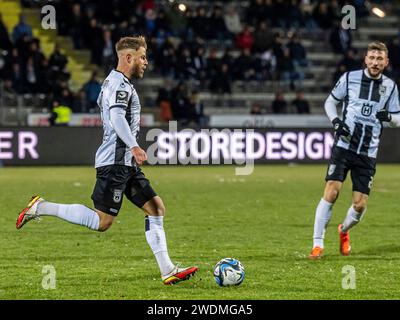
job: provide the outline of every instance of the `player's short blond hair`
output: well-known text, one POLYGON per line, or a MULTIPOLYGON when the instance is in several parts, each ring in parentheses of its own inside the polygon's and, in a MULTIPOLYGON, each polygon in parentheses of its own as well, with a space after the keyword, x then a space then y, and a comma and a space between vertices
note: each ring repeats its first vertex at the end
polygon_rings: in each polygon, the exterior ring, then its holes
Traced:
POLYGON ((147 44, 145 38, 142 36, 137 36, 135 37, 123 37, 117 42, 115 46, 117 53, 123 50, 128 49, 132 49, 137 50, 141 47, 143 47, 147 50, 147 44))
POLYGON ((385 43, 377 41, 376 41, 369 43, 367 48, 367 52, 373 50, 382 51, 386 53, 386 56, 388 56, 388 50, 386 45, 385 44, 385 43))

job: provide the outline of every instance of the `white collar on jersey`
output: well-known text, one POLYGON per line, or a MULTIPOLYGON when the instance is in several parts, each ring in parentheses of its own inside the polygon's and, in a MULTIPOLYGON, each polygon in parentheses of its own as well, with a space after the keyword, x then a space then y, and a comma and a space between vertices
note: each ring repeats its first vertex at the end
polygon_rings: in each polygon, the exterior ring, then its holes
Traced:
POLYGON ((371 79, 375 81, 381 81, 382 79, 382 73, 381 73, 379 78, 375 78, 371 77, 371 75, 369 73, 367 68, 365 68, 363 72, 364 72, 365 76, 366 76, 371 79))

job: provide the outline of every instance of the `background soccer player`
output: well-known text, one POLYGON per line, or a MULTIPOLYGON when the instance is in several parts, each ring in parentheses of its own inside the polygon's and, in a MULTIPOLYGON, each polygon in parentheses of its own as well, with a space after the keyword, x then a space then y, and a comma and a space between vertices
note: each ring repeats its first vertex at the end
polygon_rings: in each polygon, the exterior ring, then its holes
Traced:
POLYGON ((40 216, 54 216, 75 224, 85 226, 93 230, 104 231, 111 226, 121 207, 124 194, 133 204, 145 211, 145 235, 158 263, 164 284, 171 284, 187 279, 197 271, 198 267, 182 268, 174 265, 169 258, 163 224, 165 209, 162 199, 155 192, 139 167, 147 158, 145 151, 140 148, 136 140, 139 132, 141 107, 139 99, 131 80, 142 78, 148 63, 146 55, 147 45, 144 37, 123 37, 117 42, 116 47, 118 58, 118 65, 116 69, 111 71, 103 83, 101 92, 98 98, 98 104, 100 108, 104 129, 103 141, 96 154, 95 166, 97 171, 96 182, 92 196, 95 209, 91 209, 83 205, 77 204, 60 204, 48 202, 38 196, 33 197, 29 204, 19 215, 16 226, 18 230, 27 222, 40 216))
POLYGON ((324 247, 324 234, 332 214, 332 209, 348 172, 350 170, 353 187, 352 203, 343 222, 338 228, 340 240, 340 251, 342 255, 349 255, 351 250, 349 234, 349 230, 360 221, 366 211, 368 199, 375 171, 376 161, 381 132, 383 126, 382 122, 388 122, 392 126, 400 126, 400 118, 399 95, 397 85, 389 78, 382 74, 389 62, 386 44, 379 42, 369 43, 365 60, 366 69, 347 72, 341 76, 325 103, 325 110, 334 127, 335 133, 335 139, 327 172, 324 194, 317 207, 315 216, 313 248, 309 257, 316 260, 322 256, 324 247), (336 106, 342 101, 342 119, 338 116, 336 106))

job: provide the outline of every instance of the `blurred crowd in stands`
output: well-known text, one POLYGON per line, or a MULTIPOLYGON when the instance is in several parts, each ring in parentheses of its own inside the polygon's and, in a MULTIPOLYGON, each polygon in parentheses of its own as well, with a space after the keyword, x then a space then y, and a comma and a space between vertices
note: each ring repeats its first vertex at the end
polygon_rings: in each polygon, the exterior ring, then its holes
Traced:
MULTIPOLYGON (((333 0, 328 1, 298 0, 251 0, 246 2, 230 1, 191 1, 184 5, 177 1, 129 0, 96 1, 92 0, 53 0, 57 15, 57 34, 72 37, 75 49, 86 49, 90 51, 92 63, 98 65, 102 74, 106 75, 116 64, 114 44, 120 37, 144 33, 148 41, 148 56, 152 66, 152 73, 175 81, 176 85, 172 90, 160 90, 157 102, 162 109, 164 120, 184 118, 203 123, 203 107, 198 101, 199 91, 208 91, 218 94, 231 94, 233 82, 258 82, 271 81, 280 83, 274 105, 269 109, 275 113, 308 113, 310 108, 303 103, 286 103, 283 97, 284 92, 297 92, 297 99, 304 100, 302 84, 307 77, 313 77, 306 72, 311 65, 302 41, 302 34, 322 35, 333 52, 343 56, 332 79, 333 83, 342 72, 362 67, 362 53, 353 49, 351 33, 341 28, 340 23, 342 16, 341 9, 346 2, 354 5, 360 18, 370 14, 362 0, 347 1, 333 0), (191 105, 183 113, 182 104, 191 105)), ((96 74, 79 92, 72 93, 68 87, 69 73, 67 69, 68 57, 62 54, 57 46, 49 59, 41 53, 39 41, 33 37, 31 27, 24 22, 23 16, 16 28, 7 31, 0 17, 0 47, 4 50, 0 61, 0 78, 4 80, 4 90, 8 92, 50 94, 60 103, 69 105, 74 112, 87 112, 95 109, 97 96, 100 90, 100 83, 96 74)), ((388 72, 398 80, 400 72, 400 51, 399 38, 395 38, 389 45, 391 66, 388 72)), ((36 1, 22 0, 23 5, 30 6, 36 1)), ((255 106, 251 113, 264 112, 255 106)))

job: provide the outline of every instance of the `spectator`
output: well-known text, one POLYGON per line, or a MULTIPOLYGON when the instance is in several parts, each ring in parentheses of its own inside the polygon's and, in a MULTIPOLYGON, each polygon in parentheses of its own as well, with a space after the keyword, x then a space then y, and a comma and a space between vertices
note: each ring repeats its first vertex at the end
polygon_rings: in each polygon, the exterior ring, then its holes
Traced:
POLYGON ((49 122, 51 126, 68 126, 71 119, 72 110, 67 106, 61 104, 58 100, 54 100, 52 103, 52 110, 51 114, 49 118, 49 122))
POLYGON ((239 57, 236 59, 235 64, 235 68, 233 71, 235 81, 236 80, 244 80, 242 81, 256 80, 257 67, 256 58, 251 55, 250 49, 244 49, 239 57))
POLYGON ((260 115, 262 114, 262 110, 260 105, 257 103, 256 103, 251 107, 250 114, 253 115, 260 115))
POLYGON ((101 90, 101 85, 97 79, 97 72, 93 72, 91 77, 89 81, 85 83, 82 89, 85 92, 88 104, 89 104, 89 108, 94 108, 97 106, 97 102, 98 96, 101 90))
MULTIPOLYGON (((72 6, 72 11, 68 20, 67 25, 68 23, 67 31, 72 38, 75 50, 76 49, 81 49, 82 47, 82 36, 86 36, 82 34, 82 29, 84 29, 84 23, 83 25, 84 18, 81 12, 81 5, 78 3, 74 3, 72 6)), ((88 39, 84 39, 86 43, 86 41, 88 39)))
POLYGON ((230 5, 227 10, 223 17, 224 17, 225 24, 228 31, 234 36, 235 36, 241 32, 242 32, 242 26, 239 14, 238 13, 233 5, 230 5))
POLYGON ((156 61, 156 65, 160 66, 160 71, 162 76, 172 78, 174 75, 175 70, 175 66, 177 63, 177 55, 174 47, 169 37, 159 51, 158 55, 155 56, 156 61))
POLYGON ((232 79, 230 73, 229 67, 227 63, 223 63, 220 67, 212 77, 210 83, 210 88, 209 88, 211 92, 219 94, 231 94, 231 83, 232 79))
POLYGON ((150 8, 146 10, 145 13, 144 17, 145 21, 146 34, 150 36, 151 35, 153 34, 156 28, 156 21, 157 15, 155 11, 152 9, 150 8))
POLYGON ((313 12, 313 18, 319 27, 323 29, 323 30, 327 30, 331 29, 335 20, 334 14, 333 13, 329 5, 325 2, 319 2, 315 8, 313 12))
POLYGON ((302 25, 306 28, 308 32, 315 32, 315 31, 318 27, 317 23, 316 22, 313 17, 313 6, 310 1, 306 0, 301 0, 301 4, 300 8, 302 16, 302 25))
POLYGON ((156 102, 160 109, 160 118, 163 123, 167 123, 172 120, 173 120, 173 115, 172 111, 170 98, 170 94, 168 90, 164 88, 160 88, 158 92, 158 96, 156 100, 156 102))
POLYGON ((260 63, 261 67, 260 71, 262 75, 262 79, 265 80, 275 79, 276 77, 276 70, 277 60, 274 54, 273 53, 272 49, 269 49, 261 54, 260 59, 260 63))
POLYGON ((295 80, 299 79, 298 75, 295 69, 293 61, 290 56, 290 52, 288 48, 284 48, 283 55, 283 57, 279 60, 278 61, 278 71, 280 75, 280 78, 283 83, 283 86, 286 88, 290 87, 292 89, 296 88, 295 87, 295 80))
POLYGON ((213 9, 213 13, 209 19, 209 26, 212 26, 212 29, 210 33, 210 38, 213 39, 219 40, 221 42, 226 41, 230 41, 232 40, 228 31, 224 20, 222 8, 218 5, 215 5, 213 9))
POLYGON ((57 72, 62 72, 60 71, 66 72, 66 68, 68 61, 68 60, 67 56, 61 53, 60 48, 58 44, 54 45, 54 50, 49 59, 49 64, 52 69, 57 72))
POLYGON ((115 64, 114 44, 112 40, 112 35, 111 31, 107 30, 103 31, 102 53, 102 66, 104 70, 104 73, 107 74, 111 71, 115 64))
POLYGON ((19 22, 14 28, 12 34, 12 39, 14 44, 16 44, 21 38, 24 35, 28 36, 28 40, 32 38, 32 29, 25 21, 25 16, 22 14, 20 14, 19 18, 19 22))
POLYGON ((159 9, 155 22, 156 24, 156 30, 160 30, 163 29, 166 34, 170 34, 170 29, 168 21, 166 17, 165 10, 162 8, 159 9))
POLYGON ((33 94, 38 93, 39 86, 40 80, 38 77, 38 71, 36 66, 35 65, 32 57, 29 57, 27 61, 24 72, 25 78, 26 87, 28 92, 33 94))
POLYGON ((0 48, 6 50, 6 51, 10 51, 12 48, 12 43, 9 37, 8 31, 6 26, 5 25, 2 16, 1 12, 0 15, 0 48))
MULTIPOLYGON (((42 65, 39 68, 38 73, 38 77, 40 80, 40 82, 38 86, 38 91, 41 93, 51 93, 54 84, 60 77, 61 79, 61 75, 57 74, 54 74, 49 65, 49 60, 45 59, 42 61, 42 65)), ((68 80, 69 75, 68 73, 68 77, 65 79, 68 80)))
POLYGON ((302 90, 298 90, 296 93, 296 97, 292 102, 292 106, 294 106, 298 114, 308 114, 310 113, 310 109, 308 101, 304 98, 304 93, 302 90))
POLYGON ((200 101, 199 92, 198 90, 193 90, 191 93, 190 100, 190 104, 192 115, 192 119, 197 125, 201 126, 205 126, 207 123, 207 118, 204 114, 204 104, 200 101))
POLYGON ((246 25, 245 25, 242 32, 238 35, 236 42, 236 47, 239 49, 244 50, 242 49, 247 49, 251 50, 253 46, 254 42, 253 32, 252 31, 250 26, 246 25))
POLYGON ((305 76, 305 72, 303 69, 307 67, 309 63, 307 59, 306 52, 305 48, 304 47, 301 43, 297 34, 295 32, 290 39, 288 46, 290 54, 290 56, 293 62, 294 68, 294 70, 300 82, 304 80, 305 76))
POLYGON ((193 62, 190 50, 186 47, 182 47, 181 54, 178 59, 179 62, 176 67, 176 76, 174 77, 180 81, 187 80, 191 78, 194 78, 195 74, 195 71, 193 62))
POLYGON ((273 35, 265 21, 261 21, 258 28, 255 30, 254 35, 254 44, 253 49, 255 53, 262 53, 266 51, 271 47, 272 47, 273 39, 273 35))
POLYGON ((276 92, 275 98, 272 104, 272 110, 274 114, 286 114, 287 112, 287 103, 284 97, 284 96, 283 92, 279 90, 279 91, 276 92))
POLYGON ((288 44, 288 47, 290 52, 290 56, 292 59, 295 65, 295 67, 307 67, 308 65, 308 61, 306 55, 306 51, 303 45, 302 45, 298 36, 298 34, 294 33, 290 38, 290 40, 288 44))
POLYGON ((209 54, 206 61, 206 74, 208 79, 212 79, 216 74, 220 72, 221 62, 221 60, 217 55, 218 52, 216 48, 210 48, 209 54))
POLYGON ((351 71, 363 68, 361 63, 355 56, 355 51, 351 48, 347 50, 344 57, 340 62, 340 64, 344 65, 346 67, 346 71, 351 71))
POLYGON ((63 88, 60 95, 56 97, 58 100, 60 104, 60 105, 65 106, 69 108, 72 108, 74 104, 74 98, 71 92, 68 87, 64 87, 66 88, 63 88))
POLYGON ((26 88, 24 78, 21 69, 20 65, 17 63, 13 63, 11 73, 11 80, 13 85, 12 86, 14 90, 20 94, 22 93, 26 93, 26 88))
POLYGON ((302 15, 301 8, 300 10, 298 0, 290 0, 286 7, 287 7, 286 18, 287 16, 286 26, 289 28, 299 29, 302 23, 303 18, 302 15))
POLYGON ((261 22, 265 21, 265 17, 267 14, 266 10, 266 6, 264 4, 264 0, 253 0, 246 11, 245 16, 246 22, 247 24, 255 26, 260 24, 261 22))
POLYGON ((38 39, 34 39, 30 42, 29 46, 28 55, 29 58, 32 58, 35 68, 40 69, 43 63, 43 60, 45 60, 45 58, 44 54, 40 51, 39 46, 39 41, 38 39))
POLYGON ((352 40, 350 31, 342 28, 339 22, 337 22, 331 32, 329 40, 332 48, 335 53, 339 54, 343 54, 348 50, 352 47, 351 46, 352 40))
POLYGON ((101 48, 103 43, 103 34, 102 30, 99 25, 97 19, 93 18, 90 21, 89 26, 87 29, 86 39, 85 42, 91 52, 91 62, 98 65, 101 65, 102 53, 102 51, 98 49, 101 48))
POLYGON ((11 79, 5 79, 4 82, 3 91, 5 95, 16 95, 17 93, 17 92, 13 87, 13 83, 11 79))
POLYGON ((190 121, 191 116, 190 111, 190 103, 189 99, 187 95, 187 87, 183 82, 179 82, 177 86, 172 90, 171 99, 171 105, 174 119, 181 123, 186 124, 190 121))
POLYGON ((29 38, 29 36, 25 34, 23 34, 15 44, 15 46, 18 52, 18 56, 20 57, 22 63, 25 63, 29 56, 29 50, 31 42, 31 38, 29 38))
POLYGON ((195 74, 194 73, 194 78, 199 81, 202 85, 206 79, 206 63, 207 63, 205 55, 205 51, 204 47, 200 46, 193 55, 192 58, 193 67, 195 74))
POLYGON ((88 102, 85 91, 82 88, 78 93, 77 97, 74 100, 73 108, 72 109, 74 113, 85 113, 94 112, 94 108, 91 108, 88 102))
POLYGON ((206 12, 206 8, 203 6, 198 6, 196 11, 196 15, 192 20, 192 24, 191 26, 195 35, 200 37, 204 39, 208 39, 210 36, 210 29, 209 31, 210 25, 210 19, 207 17, 206 12))

